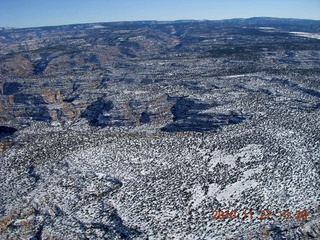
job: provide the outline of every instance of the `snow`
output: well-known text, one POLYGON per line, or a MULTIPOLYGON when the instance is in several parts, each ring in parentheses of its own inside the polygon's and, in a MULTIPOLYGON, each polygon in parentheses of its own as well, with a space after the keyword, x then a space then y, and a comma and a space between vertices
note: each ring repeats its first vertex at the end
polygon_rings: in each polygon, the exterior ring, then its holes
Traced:
POLYGON ((302 37, 310 38, 319 39, 320 41, 320 34, 316 33, 300 32, 290 32, 291 34, 302 37))
POLYGON ((255 180, 248 180, 246 181, 240 181, 233 184, 227 187, 223 190, 218 192, 216 196, 217 200, 220 201, 227 201, 231 200, 238 199, 241 193, 248 190, 258 186, 258 182, 255 180))

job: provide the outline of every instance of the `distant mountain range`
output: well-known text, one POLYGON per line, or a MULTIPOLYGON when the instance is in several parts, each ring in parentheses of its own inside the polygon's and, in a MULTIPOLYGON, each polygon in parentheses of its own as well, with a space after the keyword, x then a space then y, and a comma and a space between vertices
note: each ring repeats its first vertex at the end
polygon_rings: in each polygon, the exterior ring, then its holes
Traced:
MULTIPOLYGON (((287 18, 262 17, 254 17, 250 18, 234 18, 230 19, 212 20, 205 20, 207 19, 199 20, 188 19, 182 20, 166 21, 150 20, 130 21, 108 22, 86 23, 89 24, 126 24, 130 23, 155 24, 159 24, 180 23, 195 23, 199 22, 222 23, 230 23, 238 25, 253 25, 270 24, 274 25, 285 24, 289 24, 308 25, 306 24, 315 25, 319 25, 320 20, 305 19, 287 18)), ((18 29, 15 27, 0 27, 0 30, 18 29)), ((42 26, 45 27, 50 27, 69 26, 67 25, 61 25, 57 26, 42 26)), ((83 25, 87 25, 85 24, 68 24, 72 26, 83 25)), ((37 26, 33 28, 38 28, 37 26)), ((315 27, 317 26, 312 26, 315 27)))

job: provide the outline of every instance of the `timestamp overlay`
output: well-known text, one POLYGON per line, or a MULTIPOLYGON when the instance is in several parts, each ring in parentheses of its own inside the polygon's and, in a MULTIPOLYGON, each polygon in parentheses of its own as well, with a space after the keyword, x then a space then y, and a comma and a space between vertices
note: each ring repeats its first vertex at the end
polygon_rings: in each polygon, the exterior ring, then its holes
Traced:
POLYGON ((211 213, 210 217, 213 224, 226 230, 226 232, 219 237, 222 239, 237 239, 241 236, 245 236, 249 239, 268 239, 274 236, 282 236, 285 240, 289 235, 293 239, 305 239, 306 236, 313 238, 317 236, 316 234, 320 233, 320 226, 317 221, 320 217, 319 211, 319 207, 317 211, 305 209, 263 209, 259 210, 249 209, 214 209, 211 213), (237 228, 233 228, 236 224, 237 228))
POLYGON ((218 220, 231 219, 255 219, 262 220, 279 219, 286 220, 291 219, 295 219, 301 221, 306 221, 308 217, 308 211, 306 210, 302 210, 290 211, 289 209, 281 210, 262 210, 258 211, 248 210, 239 211, 232 209, 234 210, 214 210, 213 212, 212 219, 218 220))

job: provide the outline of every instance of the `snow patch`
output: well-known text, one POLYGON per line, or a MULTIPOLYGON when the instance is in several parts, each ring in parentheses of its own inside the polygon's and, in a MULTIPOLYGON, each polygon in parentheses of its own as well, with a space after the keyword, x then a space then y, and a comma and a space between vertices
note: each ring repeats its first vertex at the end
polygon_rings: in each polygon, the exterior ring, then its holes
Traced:
POLYGON ((291 34, 302 37, 310 38, 319 39, 320 41, 320 34, 313 33, 303 32, 290 32, 291 34))
POLYGON ((219 201, 225 201, 239 198, 240 194, 248 189, 256 187, 258 184, 259 183, 255 180, 250 180, 246 181, 240 181, 233 184, 232 184, 221 191, 217 194, 216 199, 219 201))

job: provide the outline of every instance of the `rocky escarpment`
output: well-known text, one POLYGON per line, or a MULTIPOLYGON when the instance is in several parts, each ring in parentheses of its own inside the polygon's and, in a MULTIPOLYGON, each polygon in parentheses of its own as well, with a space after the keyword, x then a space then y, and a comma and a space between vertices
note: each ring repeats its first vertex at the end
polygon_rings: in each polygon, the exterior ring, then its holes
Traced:
MULTIPOLYGON (((290 32, 294 28, 290 24, 284 25, 269 19, 265 19, 270 28, 261 27, 260 22, 251 19, 247 21, 249 28, 243 28, 246 22, 219 22, 157 23, 153 22, 94 24, 26 29, 2 29, 0 33, 1 41, 0 69, 2 82, 0 86, 1 93, 0 122, 6 122, 19 117, 43 121, 56 121, 60 122, 73 121, 83 117, 93 125, 106 125, 105 119, 114 117, 108 124, 137 126, 146 123, 167 124, 161 128, 165 131, 207 131, 218 129, 227 123, 233 124, 245 120, 245 114, 234 108, 228 109, 229 113, 220 112, 204 113, 183 107, 180 99, 176 102, 166 99, 159 104, 157 99, 166 96, 179 98, 190 96, 187 101, 195 102, 192 107, 201 107, 200 111, 210 110, 213 106, 205 106, 214 102, 223 105, 217 101, 206 102, 199 100, 194 94, 217 92, 223 94, 223 90, 215 77, 262 73, 261 76, 270 76, 271 80, 264 79, 257 89, 247 88, 242 80, 233 84, 241 91, 258 91, 271 97, 275 95, 266 85, 284 85, 295 91, 318 97, 317 81, 313 78, 318 69, 317 63, 319 47, 317 39, 304 37, 290 32), (104 106, 97 106, 99 101, 111 101, 113 106, 108 116, 101 117, 104 113, 92 113, 91 108, 97 107, 101 112, 104 106), (187 111, 182 115, 173 109, 181 109, 187 111), (294 78, 288 80, 280 76, 287 75, 294 78), (148 106, 154 100, 153 109, 148 106), (100 116, 102 123, 95 120, 100 116)), ((300 24, 301 31, 318 31, 315 23, 307 20, 308 24, 300 24)), ((310 101, 305 103, 303 107, 318 109, 318 103, 310 101)))

